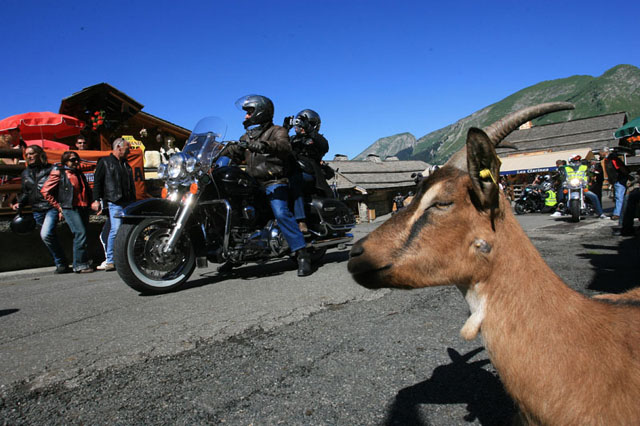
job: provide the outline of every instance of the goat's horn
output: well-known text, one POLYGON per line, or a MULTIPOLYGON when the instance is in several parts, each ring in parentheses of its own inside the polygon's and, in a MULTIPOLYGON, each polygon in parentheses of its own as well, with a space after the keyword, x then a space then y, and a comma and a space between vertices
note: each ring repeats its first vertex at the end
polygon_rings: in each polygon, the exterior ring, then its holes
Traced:
MULTIPOLYGON (((545 114, 561 110, 574 109, 574 105, 567 102, 551 102, 528 107, 510 114, 489 126, 483 129, 495 146, 498 146, 502 140, 510 133, 526 122, 545 114)), ((466 146, 463 146, 459 151, 452 155, 446 164, 467 171, 466 146)))
POLYGON ((496 146, 510 133, 521 125, 537 117, 556 111, 574 109, 574 105, 568 102, 551 102, 528 107, 510 114, 489 126, 483 129, 490 139, 496 146))

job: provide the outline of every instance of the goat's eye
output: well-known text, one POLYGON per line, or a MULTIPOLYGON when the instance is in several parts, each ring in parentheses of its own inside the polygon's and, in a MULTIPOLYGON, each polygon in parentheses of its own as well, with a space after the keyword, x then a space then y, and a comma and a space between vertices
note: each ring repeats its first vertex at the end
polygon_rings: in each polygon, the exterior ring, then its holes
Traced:
POLYGON ((453 202, 436 202, 435 204, 434 202, 434 207, 438 208, 439 209, 446 209, 452 205, 453 205, 453 202))

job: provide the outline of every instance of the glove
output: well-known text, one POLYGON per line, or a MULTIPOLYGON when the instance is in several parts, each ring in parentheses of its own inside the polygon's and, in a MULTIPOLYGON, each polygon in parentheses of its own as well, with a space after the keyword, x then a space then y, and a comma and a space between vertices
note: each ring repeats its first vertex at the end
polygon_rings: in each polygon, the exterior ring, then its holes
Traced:
POLYGON ((251 152, 258 153, 264 153, 266 150, 266 146, 263 142, 257 141, 252 141, 248 143, 248 148, 251 152))
POLYGON ((306 138, 303 143, 304 145, 309 146, 313 145, 314 144, 314 140, 311 138, 306 138))

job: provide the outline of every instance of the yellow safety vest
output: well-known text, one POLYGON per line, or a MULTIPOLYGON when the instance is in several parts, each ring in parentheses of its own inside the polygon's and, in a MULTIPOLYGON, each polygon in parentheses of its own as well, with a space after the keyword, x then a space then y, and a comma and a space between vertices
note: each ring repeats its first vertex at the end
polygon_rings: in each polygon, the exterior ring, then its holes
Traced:
POLYGON ((548 195, 546 199, 545 200, 545 205, 548 206, 555 206, 557 203, 556 195, 555 191, 551 190, 546 191, 546 192, 548 195))
POLYGON ((570 180, 577 177, 578 178, 586 182, 587 180, 587 171, 588 167, 585 165, 580 165, 577 170, 574 170, 572 166, 567 165, 565 168, 567 175, 567 179, 570 180))

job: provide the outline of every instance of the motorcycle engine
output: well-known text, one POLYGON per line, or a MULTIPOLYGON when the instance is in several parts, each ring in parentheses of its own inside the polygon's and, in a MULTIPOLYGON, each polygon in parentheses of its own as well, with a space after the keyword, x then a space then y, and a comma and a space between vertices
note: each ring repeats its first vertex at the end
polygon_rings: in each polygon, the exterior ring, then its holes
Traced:
POLYGON ((264 228, 253 232, 244 232, 236 228, 232 232, 232 238, 233 244, 229 254, 233 260, 239 262, 251 260, 257 260, 280 256, 288 250, 288 244, 279 228, 270 221, 264 228))

